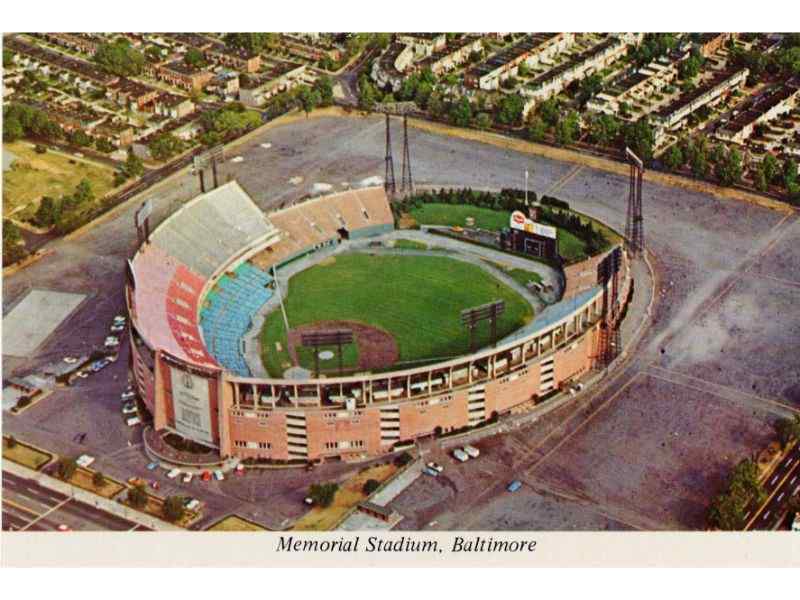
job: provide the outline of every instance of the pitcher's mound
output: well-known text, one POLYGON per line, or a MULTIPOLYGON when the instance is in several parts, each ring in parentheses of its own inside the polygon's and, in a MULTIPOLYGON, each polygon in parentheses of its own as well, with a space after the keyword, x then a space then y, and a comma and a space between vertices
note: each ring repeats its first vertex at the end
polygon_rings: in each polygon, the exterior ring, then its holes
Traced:
MULTIPOLYGON (((399 352, 397 344, 393 336, 384 330, 357 322, 349 321, 333 320, 304 325, 293 329, 289 332, 288 339, 289 351, 294 364, 298 364, 296 348, 301 344, 301 335, 318 331, 328 331, 336 329, 348 329, 352 331, 358 350, 358 361, 354 369, 352 365, 345 365, 349 370, 364 371, 387 368, 393 365, 399 358, 399 352)), ((337 359, 326 361, 321 366, 324 372, 338 369, 337 359)))

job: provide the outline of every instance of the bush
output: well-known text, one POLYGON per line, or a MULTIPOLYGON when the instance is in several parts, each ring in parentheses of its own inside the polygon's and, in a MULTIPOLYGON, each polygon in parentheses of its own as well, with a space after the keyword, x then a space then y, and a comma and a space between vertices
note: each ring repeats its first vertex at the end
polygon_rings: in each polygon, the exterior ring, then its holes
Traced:
POLYGON ((43 154, 47 152, 47 150, 46 146, 40 144, 36 144, 34 149, 36 153, 41 154, 43 154))
POLYGON ((405 451, 394 459, 395 464, 401 467, 406 465, 413 460, 413 456, 409 452, 405 451))
POLYGON ((364 484, 362 488, 363 493, 368 496, 374 492, 380 487, 380 483, 374 479, 368 479, 364 484))
POLYGON ((127 499, 131 506, 138 509, 143 508, 147 503, 147 499, 148 497, 147 492, 143 484, 139 484, 128 490, 127 499))
POLYGON ((24 396, 20 398, 19 398, 16 404, 16 409, 21 409, 31 404, 31 400, 28 396, 24 396))
POLYGON ((77 464, 75 459, 67 457, 63 457, 58 461, 57 468, 57 473, 60 478, 65 481, 70 479, 74 474, 77 469, 77 464))
POLYGON ((17 441, 14 436, 8 436, 7 440, 6 441, 7 448, 12 449, 17 446, 17 441))
POLYGON ((185 512, 184 502, 182 496, 170 496, 165 499, 163 506, 163 512, 164 516, 168 521, 173 522, 179 521, 184 516, 185 512))
POLYGON ((311 497, 315 504, 323 507, 327 507, 331 505, 338 490, 338 483, 325 483, 323 484, 311 484, 309 491, 309 497, 311 497))

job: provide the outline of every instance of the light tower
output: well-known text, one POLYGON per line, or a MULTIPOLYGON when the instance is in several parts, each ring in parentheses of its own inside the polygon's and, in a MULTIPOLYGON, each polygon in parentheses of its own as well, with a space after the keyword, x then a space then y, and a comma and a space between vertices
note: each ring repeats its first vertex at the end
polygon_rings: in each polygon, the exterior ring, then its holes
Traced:
POLYGON ((644 249, 643 219, 642 210, 642 183, 644 168, 642 160, 626 147, 626 158, 630 165, 629 194, 625 234, 626 239, 630 253, 634 256, 644 249))

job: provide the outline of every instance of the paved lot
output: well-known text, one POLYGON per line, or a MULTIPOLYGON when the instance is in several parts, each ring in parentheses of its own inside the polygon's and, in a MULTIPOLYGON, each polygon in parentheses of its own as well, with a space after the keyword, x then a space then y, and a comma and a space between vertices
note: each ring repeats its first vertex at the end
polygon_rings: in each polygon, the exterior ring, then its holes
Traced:
MULTIPOLYGON (((799 219, 731 200, 720 200, 692 191, 644 183, 645 237, 658 272, 659 286, 652 325, 635 356, 600 394, 575 403, 502 444, 521 442, 525 449, 500 446, 494 463, 467 475, 452 467, 453 476, 433 482, 422 477, 393 502, 406 517, 400 527, 421 527, 437 519, 451 528, 476 527, 584 528, 691 528, 701 526, 702 512, 731 465, 760 446, 776 416, 800 406, 800 364, 795 358, 800 321, 799 219), (504 483, 519 475, 529 483, 512 500, 504 490, 504 483), (667 437, 677 429, 677 440, 667 437)), ((381 117, 311 118, 271 129, 235 151, 244 161, 223 164, 220 179, 237 178, 263 209, 300 199, 317 183, 330 183, 337 189, 383 173, 384 132, 381 117)), ((29 359, 4 355, 3 376, 28 373, 31 369, 68 354, 84 353, 101 344, 112 316, 123 309, 124 263, 135 247, 132 205, 78 238, 52 242, 54 254, 5 279, 2 299, 9 308, 33 288, 91 295, 29 359)), ((410 130, 414 177, 419 184, 489 187, 523 186, 526 167, 531 173, 531 189, 567 199, 575 207, 622 230, 627 198, 627 178, 459 139, 410 130)), ((61 390, 16 418, 4 412, 4 430, 59 452, 89 451, 99 456, 103 470, 116 477, 148 475, 138 433, 123 426, 117 399, 124 385, 127 349, 123 347, 118 363, 72 389, 61 390), (77 432, 88 432, 84 446, 70 441, 77 432)), ((217 517, 234 511, 274 527, 302 511, 299 501, 309 480, 300 474, 269 473, 192 488, 217 517)), ((196 178, 186 175, 147 194, 154 202, 154 221, 159 221, 199 191, 196 178)), ((334 465, 313 477, 337 477, 352 467, 334 465)), ((400 149, 399 127, 395 131, 396 157, 400 149)))
POLYGON ((4 320, 3 353, 20 357, 30 356, 38 347, 80 304, 86 296, 79 294, 62 293, 54 291, 34 289, 30 291, 8 314, 4 320))
POLYGON ((108 513, 88 504, 73 499, 69 496, 45 488, 33 481, 19 477, 7 472, 3 472, 2 527, 4 531, 58 531, 59 526, 65 526, 74 531, 148 531, 145 527, 108 513))

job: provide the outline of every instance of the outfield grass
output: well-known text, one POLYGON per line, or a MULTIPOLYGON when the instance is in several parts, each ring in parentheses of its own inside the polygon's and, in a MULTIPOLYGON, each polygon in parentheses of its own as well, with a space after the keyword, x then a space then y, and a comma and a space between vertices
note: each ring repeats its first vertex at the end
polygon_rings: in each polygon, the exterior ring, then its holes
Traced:
MULTIPOLYGON (((371 256, 367 254, 352 253, 337 256, 334 263, 314 266, 293 276, 289 282, 288 296, 285 305, 290 327, 330 320, 348 320, 361 322, 392 333, 398 345, 401 362, 441 358, 466 353, 469 349, 469 335, 460 322, 460 310, 500 299, 506 300, 506 310, 498 322, 498 336, 505 336, 530 321, 533 316, 532 308, 521 295, 477 266, 446 257, 434 256, 371 256)), ((277 309, 267 317, 262 332, 262 360, 270 376, 280 376, 289 360, 282 314, 277 309), (283 352, 274 351, 276 340, 282 345, 283 352)), ((489 325, 485 324, 476 331, 476 346, 486 346, 489 342, 489 325)), ((312 369, 314 361, 310 361, 302 366, 312 369)))
MULTIPOLYGON (((457 226, 465 227, 466 217, 473 217, 475 221, 475 227, 491 231, 496 231, 509 226, 510 216, 510 211, 495 210, 467 205, 454 205, 442 203, 426 203, 417 208, 413 208, 409 214, 420 225, 457 226)), ((562 228, 558 228, 558 252, 568 263, 586 259, 586 244, 572 233, 562 228)))
POLYGON ((30 217, 34 214, 41 197, 46 195, 57 199, 64 195, 71 195, 80 181, 85 178, 89 180, 95 197, 100 198, 113 188, 114 170, 108 166, 95 162, 71 157, 49 149, 45 154, 37 154, 27 142, 17 141, 3 146, 17 157, 11 169, 3 172, 3 215, 8 216, 11 212, 18 219, 30 217))
POLYGON ((485 259, 485 262, 500 270, 513 279, 522 286, 527 287, 528 282, 531 281, 538 283, 542 283, 542 278, 539 273, 519 268, 511 268, 505 265, 491 261, 485 259))

